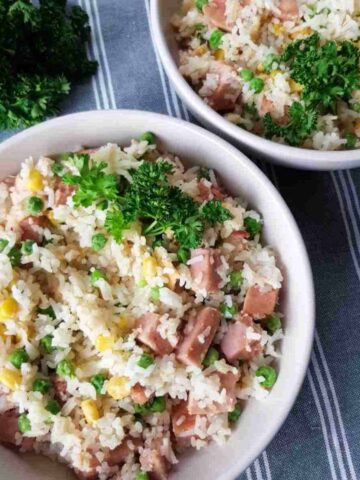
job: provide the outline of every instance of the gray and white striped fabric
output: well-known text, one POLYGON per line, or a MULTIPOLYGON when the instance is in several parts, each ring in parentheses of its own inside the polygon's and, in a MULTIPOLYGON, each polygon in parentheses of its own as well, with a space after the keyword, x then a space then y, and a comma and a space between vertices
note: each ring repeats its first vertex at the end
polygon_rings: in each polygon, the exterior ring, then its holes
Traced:
MULTIPOLYGON (((287 421, 269 447, 239 478, 249 480, 356 480, 360 475, 360 333, 360 207, 358 195, 360 188, 360 170, 326 173, 314 173, 291 170, 262 164, 257 162, 278 188, 290 207, 303 233, 311 259, 315 280, 317 299, 317 329, 310 367, 300 395, 287 421)), ((88 11, 92 29, 92 42, 89 48, 89 55, 98 59, 100 67, 96 77, 76 88, 62 110, 63 114, 82 110, 126 108, 155 111, 190 120, 190 115, 172 89, 152 45, 149 27, 149 0, 78 0, 79 4, 88 11)), ((1 141, 15 132, 0 132, 1 141)))

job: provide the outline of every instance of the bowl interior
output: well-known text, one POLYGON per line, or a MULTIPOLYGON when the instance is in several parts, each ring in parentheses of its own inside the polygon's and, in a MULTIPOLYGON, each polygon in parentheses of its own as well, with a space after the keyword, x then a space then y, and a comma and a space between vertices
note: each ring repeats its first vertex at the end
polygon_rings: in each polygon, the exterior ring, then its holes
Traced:
POLYGON ((310 150, 282 145, 258 136, 230 123, 222 116, 207 105, 182 76, 178 69, 179 49, 174 37, 174 31, 171 25, 171 19, 174 14, 180 13, 182 0, 153 0, 151 7, 151 21, 154 41, 165 69, 177 92, 188 108, 201 123, 211 130, 218 133, 241 146, 248 153, 272 162, 294 168, 314 170, 330 170, 360 167, 360 150, 338 151, 328 151, 310 150))
MULTIPOLYGON (((160 115, 133 111, 82 112, 81 113, 59 118, 30 129, 12 138, 0 145, 0 178, 17 172, 20 164, 25 158, 31 155, 35 158, 77 148, 81 146, 99 146, 108 142, 114 142, 124 145, 143 131, 152 130, 160 139, 165 148, 176 153, 189 164, 197 164, 214 168, 232 194, 246 198, 251 205, 262 214, 265 222, 265 241, 274 247, 282 268, 285 280, 280 306, 286 317, 286 335, 282 345, 282 355, 278 381, 266 401, 249 401, 229 443, 223 446, 212 445, 207 449, 189 454, 172 476, 173 479, 196 478, 200 480, 232 480, 255 459, 275 434, 285 419, 301 386, 308 362, 312 343, 314 320, 314 296, 311 272, 307 255, 301 236, 292 216, 280 195, 263 173, 244 156, 224 141, 196 126, 160 115)), ((53 469, 56 479, 68 478, 70 473, 63 473, 55 464, 49 467, 48 463, 36 459, 41 471, 34 471, 24 459, 2 449, 0 453, 0 470, 9 472, 12 480, 21 480, 25 471, 31 480, 49 478, 48 468, 53 469)))

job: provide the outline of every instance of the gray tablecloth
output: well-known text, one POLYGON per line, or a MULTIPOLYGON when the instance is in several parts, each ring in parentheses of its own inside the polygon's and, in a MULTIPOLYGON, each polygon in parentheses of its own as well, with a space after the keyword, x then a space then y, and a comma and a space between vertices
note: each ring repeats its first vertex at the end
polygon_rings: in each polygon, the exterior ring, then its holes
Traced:
MULTIPOLYGON (((360 170, 329 173, 317 173, 303 172, 265 165, 260 165, 278 188, 290 207, 301 229, 309 252, 315 279, 317 302, 317 330, 311 362, 301 393, 285 424, 264 453, 240 476, 240 480, 313 480, 355 480, 360 474, 360 293, 360 206, 358 196, 360 185, 360 170)), ((63 106, 62 113, 93 109, 124 108, 150 110, 188 119, 188 114, 169 84, 153 48, 149 28, 149 0, 79 0, 80 4, 88 11, 93 34, 90 55, 98 59, 100 66, 97 76, 88 82, 74 89, 73 94, 63 106)), ((15 132, 0 132, 0 140, 9 136, 15 132)))

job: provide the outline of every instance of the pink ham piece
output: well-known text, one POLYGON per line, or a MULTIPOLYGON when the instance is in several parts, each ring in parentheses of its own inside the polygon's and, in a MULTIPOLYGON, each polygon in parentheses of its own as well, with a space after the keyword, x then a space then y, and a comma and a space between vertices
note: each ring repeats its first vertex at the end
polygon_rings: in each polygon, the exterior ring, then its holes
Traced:
POLYGON ((236 404, 236 385, 240 377, 240 373, 238 372, 235 374, 231 372, 223 373, 216 373, 211 375, 215 375, 219 378, 220 384, 220 392, 224 388, 226 392, 225 403, 213 402, 212 404, 205 407, 200 406, 198 401, 194 399, 194 395, 190 392, 189 396, 188 411, 190 415, 197 415, 216 414, 229 412, 233 410, 236 404))
POLYGON ((237 360, 251 360, 260 354, 262 349, 259 338, 254 339, 248 338, 247 333, 249 326, 254 329, 255 333, 260 333, 257 331, 260 327, 257 327, 249 316, 244 315, 237 317, 237 320, 229 325, 228 330, 221 342, 221 349, 226 358, 230 362, 237 360))
POLYGON ((222 61, 212 61, 208 73, 214 77, 217 81, 217 87, 214 89, 204 86, 199 90, 199 94, 203 97, 210 107, 217 111, 228 111, 233 109, 241 94, 241 86, 237 76, 236 70, 231 66, 222 61))
POLYGON ((257 286, 253 286, 248 289, 246 294, 243 309, 243 313, 244 313, 256 318, 261 318, 272 313, 274 310, 277 302, 278 296, 278 289, 272 289, 263 293, 257 286))
POLYGON ((131 387, 131 390, 130 394, 131 398, 134 403, 142 405, 146 403, 149 399, 145 393, 145 389, 138 383, 131 387))
POLYGON ((29 216, 19 222, 21 239, 22 241, 27 240, 31 240, 37 243, 41 243, 43 239, 43 232, 42 230, 45 225, 45 221, 46 221, 45 217, 41 216, 37 217, 38 216, 29 216))
POLYGON ((207 20, 211 26, 219 28, 226 31, 230 32, 233 26, 227 22, 226 15, 226 0, 212 0, 203 7, 203 12, 207 20))
POLYGON ((68 392, 67 391, 67 383, 65 379, 55 374, 51 376, 51 380, 54 390, 54 395, 57 401, 62 405, 68 400, 69 396, 68 392))
POLYGON ((220 200, 224 200, 224 196, 221 192, 219 188, 212 184, 209 180, 205 179, 201 179, 198 184, 199 195, 199 199, 202 201, 206 201, 214 199, 220 200))
POLYGON ((280 0, 278 7, 279 7, 281 13, 280 15, 280 19, 284 21, 296 20, 299 16, 299 8, 297 0, 280 0))
POLYGON ((177 359, 186 365, 192 365, 200 367, 205 356, 213 340, 220 323, 220 314, 217 309, 210 307, 203 307, 198 312, 196 316, 191 320, 189 322, 185 329, 183 339, 180 344, 177 351, 177 359))
POLYGON ((219 251, 212 249, 200 248, 191 251, 191 258, 195 262, 191 262, 190 270, 195 284, 201 289, 205 289, 209 293, 218 291, 221 280, 221 278, 217 271, 221 264, 219 251))
POLYGON ((85 470, 74 469, 74 472, 79 479, 82 480, 97 480, 98 478, 98 474, 96 469, 100 464, 100 463, 96 457, 92 454, 90 461, 89 469, 85 471, 85 470))
POLYGON ((75 190, 75 186, 66 184, 59 179, 57 179, 55 189, 55 206, 64 205, 66 204, 68 198, 72 195, 75 190))
POLYGON ((15 447, 19 448, 23 451, 31 451, 33 447, 34 442, 34 438, 27 437, 23 437, 20 443, 17 442, 17 435, 20 434, 18 427, 18 418, 19 416, 16 410, 12 409, 4 412, 0 414, 0 442, 6 446, 11 447, 15 447))
POLYGON ((140 464, 144 470, 150 472, 150 478, 153 480, 168 480, 168 473, 170 469, 169 463, 165 457, 161 453, 161 443, 162 443, 160 439, 155 439, 151 447, 144 450, 140 455, 140 464))
POLYGON ((194 429, 196 421, 195 415, 190 415, 188 409, 188 405, 186 401, 181 401, 181 402, 173 406, 171 414, 172 428, 175 437, 182 440, 187 439, 194 435, 194 429))
POLYGON ((153 313, 147 313, 138 318, 137 324, 139 331, 138 340, 149 347, 157 354, 161 356, 171 353, 174 349, 170 342, 162 337, 158 331, 158 327, 160 323, 160 315, 153 313))
POLYGON ((119 446, 114 449, 109 451, 106 456, 106 460, 110 466, 119 465, 125 463, 128 457, 136 453, 142 445, 143 443, 141 439, 132 437, 127 437, 119 446))

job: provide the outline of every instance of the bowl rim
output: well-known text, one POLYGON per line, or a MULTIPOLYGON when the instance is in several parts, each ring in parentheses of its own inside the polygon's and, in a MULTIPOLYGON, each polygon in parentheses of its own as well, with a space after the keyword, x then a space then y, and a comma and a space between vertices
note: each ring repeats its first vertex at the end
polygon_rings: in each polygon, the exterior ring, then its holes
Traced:
POLYGON ((163 66, 176 91, 189 108, 202 123, 207 123, 220 132, 248 147, 264 152, 269 161, 292 168, 297 168, 311 170, 333 170, 360 167, 360 149, 341 151, 324 151, 312 149, 307 149, 280 144, 257 135, 232 124, 221 115, 206 104, 180 73, 177 65, 170 51, 166 37, 161 21, 162 4, 163 0, 152 0, 150 9, 151 21, 151 27, 154 45, 158 52, 163 66))
POLYGON ((298 359, 301 366, 300 372, 292 390, 286 394, 286 401, 282 404, 280 412, 276 415, 277 419, 271 431, 266 435, 262 435, 255 447, 249 447, 249 451, 245 452, 238 460, 232 462, 221 476, 221 480, 232 480, 246 469, 262 452, 276 435, 288 416, 298 396, 304 380, 310 360, 315 330, 315 293, 313 277, 309 258, 304 241, 299 228, 289 208, 279 192, 267 176, 249 159, 240 151, 223 139, 201 127, 186 121, 161 114, 146 111, 128 110, 95 110, 65 115, 49 120, 18 133, 4 141, 0 145, 0 166, 2 161, 1 156, 10 148, 14 148, 19 141, 30 139, 35 134, 47 135, 49 130, 57 131, 58 127, 73 121, 82 123, 84 119, 92 117, 99 122, 111 119, 115 120, 119 115, 124 116, 129 122, 133 118, 139 118, 147 120, 151 124, 162 127, 165 122, 171 123, 180 130, 193 132, 200 138, 207 139, 217 143, 224 153, 232 157, 237 157, 242 163, 245 171, 247 170, 257 177, 276 203, 280 213, 286 219, 296 239, 304 271, 305 284, 301 287, 307 299, 308 318, 306 324, 307 334, 302 357, 298 359))

